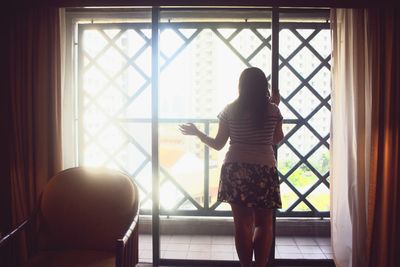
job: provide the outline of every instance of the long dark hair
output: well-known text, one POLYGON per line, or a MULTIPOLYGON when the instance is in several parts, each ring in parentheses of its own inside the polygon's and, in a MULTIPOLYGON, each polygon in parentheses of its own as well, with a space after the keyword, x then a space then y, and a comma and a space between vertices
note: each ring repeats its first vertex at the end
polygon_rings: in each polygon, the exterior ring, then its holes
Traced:
POLYGON ((253 123, 256 128, 262 128, 264 124, 266 113, 267 106, 267 102, 269 99, 268 81, 264 73, 261 69, 255 67, 251 67, 244 70, 241 74, 239 80, 239 94, 238 98, 234 101, 235 113, 238 116, 245 113, 250 113, 251 119, 253 123))

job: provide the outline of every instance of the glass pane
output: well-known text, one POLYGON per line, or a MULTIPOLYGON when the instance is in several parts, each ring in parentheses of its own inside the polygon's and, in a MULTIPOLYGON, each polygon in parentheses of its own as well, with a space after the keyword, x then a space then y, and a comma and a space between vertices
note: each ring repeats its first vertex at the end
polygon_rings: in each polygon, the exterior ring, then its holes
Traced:
POLYGON ((288 180, 299 192, 303 194, 312 186, 318 181, 318 179, 315 174, 311 171, 307 165, 303 164, 296 168, 295 170, 288 178, 288 180))
POLYGON ((294 148, 294 150, 302 156, 306 156, 318 143, 318 139, 306 126, 302 126, 290 137, 289 137, 288 141, 294 148))
POLYGON ((328 211, 330 210, 329 191, 329 190, 325 185, 321 184, 315 189, 313 191, 308 197, 307 195, 307 200, 316 208, 321 211, 328 211))
MULTIPOLYGON (((184 49, 171 61, 167 61, 168 65, 162 71, 160 77, 160 113, 160 117, 165 118, 216 118, 216 116, 223 108, 227 104, 235 99, 237 95, 237 86, 239 74, 245 65, 240 60, 211 29, 199 29, 201 31, 193 41, 187 44, 184 49), (226 65, 230 65, 230 71, 226 72, 226 65)), ((161 33, 161 42, 167 42, 170 40, 162 35, 161 33)))
POLYGON ((142 214, 150 214, 152 205, 152 171, 151 164, 152 160, 151 147, 151 53, 151 32, 147 31, 150 27, 151 12, 144 10, 129 13, 129 18, 121 14, 118 20, 131 22, 127 24, 113 24, 111 19, 99 19, 90 24, 85 24, 85 20, 79 23, 80 34, 79 39, 78 80, 82 82, 78 84, 79 100, 78 110, 80 126, 79 133, 79 160, 79 164, 85 166, 102 166, 119 170, 130 175, 138 187, 141 204, 141 226, 139 240, 140 245, 139 256, 140 262, 152 262, 151 217, 142 214), (100 21, 104 23, 95 24, 100 21))
MULTIPOLYGON (((323 138, 329 138, 330 126, 330 109, 329 102, 331 89, 330 84, 330 66, 325 64, 330 64, 330 39, 329 30, 324 23, 329 13, 327 13, 320 18, 316 17, 307 17, 306 13, 298 14, 281 12, 280 16, 281 28, 279 37, 280 43, 279 49, 281 58, 281 67, 279 73, 279 84, 285 105, 280 105, 284 120, 291 120, 290 129, 285 131, 285 143, 280 145, 278 152, 278 168, 281 175, 281 194, 283 205, 277 220, 276 253, 276 258, 291 259, 326 259, 331 257, 324 246, 329 245, 330 240, 328 220, 321 220, 322 217, 329 216, 329 173, 329 150, 323 138), (292 219, 292 217, 307 217, 307 220, 292 219), (286 215, 288 218, 280 217, 286 215)), ((284 128, 289 126, 286 122, 284 128)))
MULTIPOLYGON (((203 179, 204 175, 204 147, 198 139, 190 136, 182 136, 178 130, 178 124, 174 123, 164 123, 160 122, 159 129, 159 152, 160 168, 166 179, 174 182, 161 186, 160 193, 160 202, 169 207, 170 211, 182 198, 186 194, 193 198, 198 205, 203 206, 204 202, 204 183, 203 179)), ((203 125, 198 125, 198 128, 204 131, 203 125)))
MULTIPOLYGON (((222 150, 218 151, 211 149, 209 159, 209 169, 210 175, 209 184, 210 206, 215 205, 217 201, 218 189, 220 176, 220 172, 225 156, 225 155, 228 150, 228 144, 222 150)), ((213 123, 210 127, 210 136, 216 136, 218 128, 218 123, 213 123)), ((216 209, 221 210, 230 210, 230 206, 221 205, 216 209)))
POLYGON ((298 198, 298 195, 285 183, 281 183, 280 187, 281 199, 282 203, 282 207, 281 211, 287 211, 294 203, 298 198))
POLYGON ((295 95, 290 99, 289 104, 290 105, 295 108, 297 112, 302 116, 300 117, 306 118, 317 106, 320 102, 318 98, 309 90, 305 87, 303 87, 298 91, 297 91, 295 95))
POLYGON ((299 157, 285 144, 284 144, 279 147, 278 154, 278 160, 277 158, 278 164, 278 168, 281 173, 281 174, 285 175, 286 174, 294 168, 299 161, 299 157))
MULTIPOLYGON (((217 203, 220 171, 228 145, 219 152, 207 147, 194 136, 182 136, 178 129, 180 123, 193 122, 204 132, 214 138, 218 129, 218 115, 228 103, 232 102, 238 96, 238 78, 243 69, 249 66, 256 66, 262 68, 268 77, 271 73, 270 26, 270 13, 263 11, 245 12, 249 17, 243 17, 240 12, 213 10, 204 11, 195 9, 188 13, 177 9, 161 11, 161 24, 160 45, 161 49, 160 66, 160 102, 159 107, 160 125, 160 164, 170 176, 165 178, 169 181, 173 178, 176 183, 168 188, 168 196, 160 195, 161 203, 169 204, 170 198, 175 198, 175 206, 171 204, 167 214, 184 214, 190 216, 229 216, 230 206, 226 203, 217 203), (265 24, 259 23, 249 23, 253 15, 260 16, 265 24)), ((204 223, 198 226, 187 226, 188 231, 185 236, 181 229, 171 230, 165 235, 173 235, 174 238, 164 239, 161 244, 163 258, 207 260, 237 260, 231 231, 229 238, 217 239, 222 234, 212 225, 218 221, 222 223, 222 219, 207 219, 203 217, 204 223)))

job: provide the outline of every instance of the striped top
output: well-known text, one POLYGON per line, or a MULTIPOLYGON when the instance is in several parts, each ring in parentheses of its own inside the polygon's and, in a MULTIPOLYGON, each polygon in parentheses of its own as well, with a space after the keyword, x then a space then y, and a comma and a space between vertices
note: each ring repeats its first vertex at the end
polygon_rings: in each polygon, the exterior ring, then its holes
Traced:
POLYGON ((267 107, 267 112, 263 127, 259 128, 255 127, 251 119, 250 114, 243 114, 242 116, 238 117, 233 116, 232 104, 227 105, 222 112, 218 115, 220 122, 228 124, 230 142, 230 146, 225 158, 225 162, 242 162, 272 166, 276 166, 276 161, 272 147, 275 127, 283 118, 278 107, 275 104, 268 102, 267 107))

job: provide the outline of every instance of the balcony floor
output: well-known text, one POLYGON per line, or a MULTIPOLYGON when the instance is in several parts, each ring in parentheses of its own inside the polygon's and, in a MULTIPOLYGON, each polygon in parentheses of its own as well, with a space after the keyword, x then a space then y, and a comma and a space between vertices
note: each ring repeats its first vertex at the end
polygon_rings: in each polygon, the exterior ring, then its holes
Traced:
MULTIPOLYGON (((234 237, 229 235, 161 235, 161 258, 171 259, 200 260, 238 260, 234 244, 234 237)), ((329 237, 298 237, 294 236, 288 237, 286 236, 282 237, 278 236, 276 239, 276 244, 275 257, 278 259, 332 259, 333 256, 329 237)), ((150 263, 152 260, 152 250, 151 235, 140 234, 139 239, 139 262, 144 263, 150 263)))

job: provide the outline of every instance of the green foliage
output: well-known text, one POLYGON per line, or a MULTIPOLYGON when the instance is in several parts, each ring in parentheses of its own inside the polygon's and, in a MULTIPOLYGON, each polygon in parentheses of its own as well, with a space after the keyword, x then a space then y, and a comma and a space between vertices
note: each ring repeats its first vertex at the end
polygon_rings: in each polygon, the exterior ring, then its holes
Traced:
MULTIPOLYGON (((307 165, 303 164, 296 169, 292 172, 288 178, 289 182, 298 190, 303 193, 309 189, 318 179, 314 173, 310 169, 307 165)), ((311 195, 308 196, 307 199, 317 210, 322 211, 328 211, 330 207, 330 201, 329 192, 316 188, 311 195)), ((309 159, 309 163, 318 171, 323 175, 329 170, 329 152, 321 153, 319 158, 309 159)), ((283 210, 286 210, 292 203, 298 199, 298 196, 291 190, 286 190, 281 193, 282 202, 283 206, 283 210)), ((280 172, 284 174, 288 173, 296 163, 289 159, 287 160, 278 162, 278 167, 280 172)), ((309 211, 310 209, 305 203, 301 202, 300 204, 296 206, 295 211, 309 211)))

